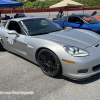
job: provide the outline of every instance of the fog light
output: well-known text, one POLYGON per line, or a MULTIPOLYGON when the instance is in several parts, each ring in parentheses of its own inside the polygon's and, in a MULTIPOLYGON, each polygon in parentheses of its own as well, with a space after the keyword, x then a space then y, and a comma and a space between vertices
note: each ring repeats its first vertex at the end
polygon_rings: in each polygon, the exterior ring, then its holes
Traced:
POLYGON ((77 71, 79 72, 77 73, 87 73, 88 71, 88 69, 82 69, 77 71))

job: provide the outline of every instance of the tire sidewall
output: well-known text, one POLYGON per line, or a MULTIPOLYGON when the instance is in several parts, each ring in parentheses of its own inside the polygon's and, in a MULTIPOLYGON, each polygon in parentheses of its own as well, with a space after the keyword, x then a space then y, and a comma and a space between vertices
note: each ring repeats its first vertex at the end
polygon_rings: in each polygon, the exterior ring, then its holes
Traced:
POLYGON ((37 56, 38 60, 38 63, 40 67, 44 74, 45 74, 51 77, 55 77, 61 74, 62 70, 61 64, 59 59, 55 53, 54 54, 51 50, 45 49, 44 49, 40 50, 40 52, 38 54, 38 58, 37 56), (53 74, 52 75, 45 72, 44 71, 42 68, 41 64, 39 62, 39 56, 42 52, 46 52, 50 53, 56 62, 57 64, 57 69, 55 73, 53 74))
POLYGON ((0 51, 3 51, 4 49, 1 43, 0 44, 0 51))

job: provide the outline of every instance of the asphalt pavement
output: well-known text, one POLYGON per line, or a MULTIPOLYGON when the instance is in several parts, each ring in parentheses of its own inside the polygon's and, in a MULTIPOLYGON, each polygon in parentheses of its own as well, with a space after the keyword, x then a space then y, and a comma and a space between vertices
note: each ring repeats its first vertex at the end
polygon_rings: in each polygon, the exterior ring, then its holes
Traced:
POLYGON ((35 64, 19 56, 7 51, 2 51, 4 52, 0 52, 0 100, 100 100, 100 75, 99 75, 94 78, 82 81, 75 81, 67 78, 63 76, 60 76, 56 78, 52 78, 45 75, 43 73, 39 67, 35 64), (7 92, 8 92, 12 93, 13 91, 16 93, 22 91, 23 93, 26 92, 33 92, 33 94, 7 94, 7 92), (2 94, 2 90, 3 92, 5 94, 2 94))
MULTIPOLYGON (((82 81, 75 81, 62 76, 56 78, 52 78, 45 75, 37 65, 19 56, 7 51, 2 51, 4 52, 0 52, 0 100, 100 100, 100 75, 99 75, 94 78, 82 81), (18 93, 19 91, 19 95, 18 93), (24 94, 25 93, 27 94, 24 94), (29 93, 31 94, 28 94, 29 93)), ((34 16, 38 16, 40 15, 40 17, 44 16, 45 18, 47 15, 47 13, 44 13, 44 15, 37 13, 37 15, 35 13, 34 16)), ((52 17, 51 18, 55 16, 56 13, 52 13, 52 17)), ((93 11, 89 12, 90 13, 93 11)))

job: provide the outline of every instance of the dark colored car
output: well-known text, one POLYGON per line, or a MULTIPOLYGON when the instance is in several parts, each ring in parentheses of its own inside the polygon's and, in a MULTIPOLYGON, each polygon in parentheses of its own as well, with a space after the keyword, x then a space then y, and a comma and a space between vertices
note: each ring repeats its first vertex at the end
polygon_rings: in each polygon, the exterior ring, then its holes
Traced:
POLYGON ((27 16, 23 13, 17 13, 15 16, 14 14, 14 19, 16 15, 18 15, 18 18, 22 17, 26 17, 27 16))

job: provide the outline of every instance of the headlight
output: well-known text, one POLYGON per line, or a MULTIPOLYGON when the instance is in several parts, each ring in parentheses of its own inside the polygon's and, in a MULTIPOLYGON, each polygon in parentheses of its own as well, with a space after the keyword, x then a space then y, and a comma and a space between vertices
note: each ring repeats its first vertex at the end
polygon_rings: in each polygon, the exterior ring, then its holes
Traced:
POLYGON ((78 56, 76 57, 81 56, 89 56, 90 54, 86 51, 77 47, 73 46, 64 46, 64 48, 67 52, 69 54, 73 56, 78 56))

